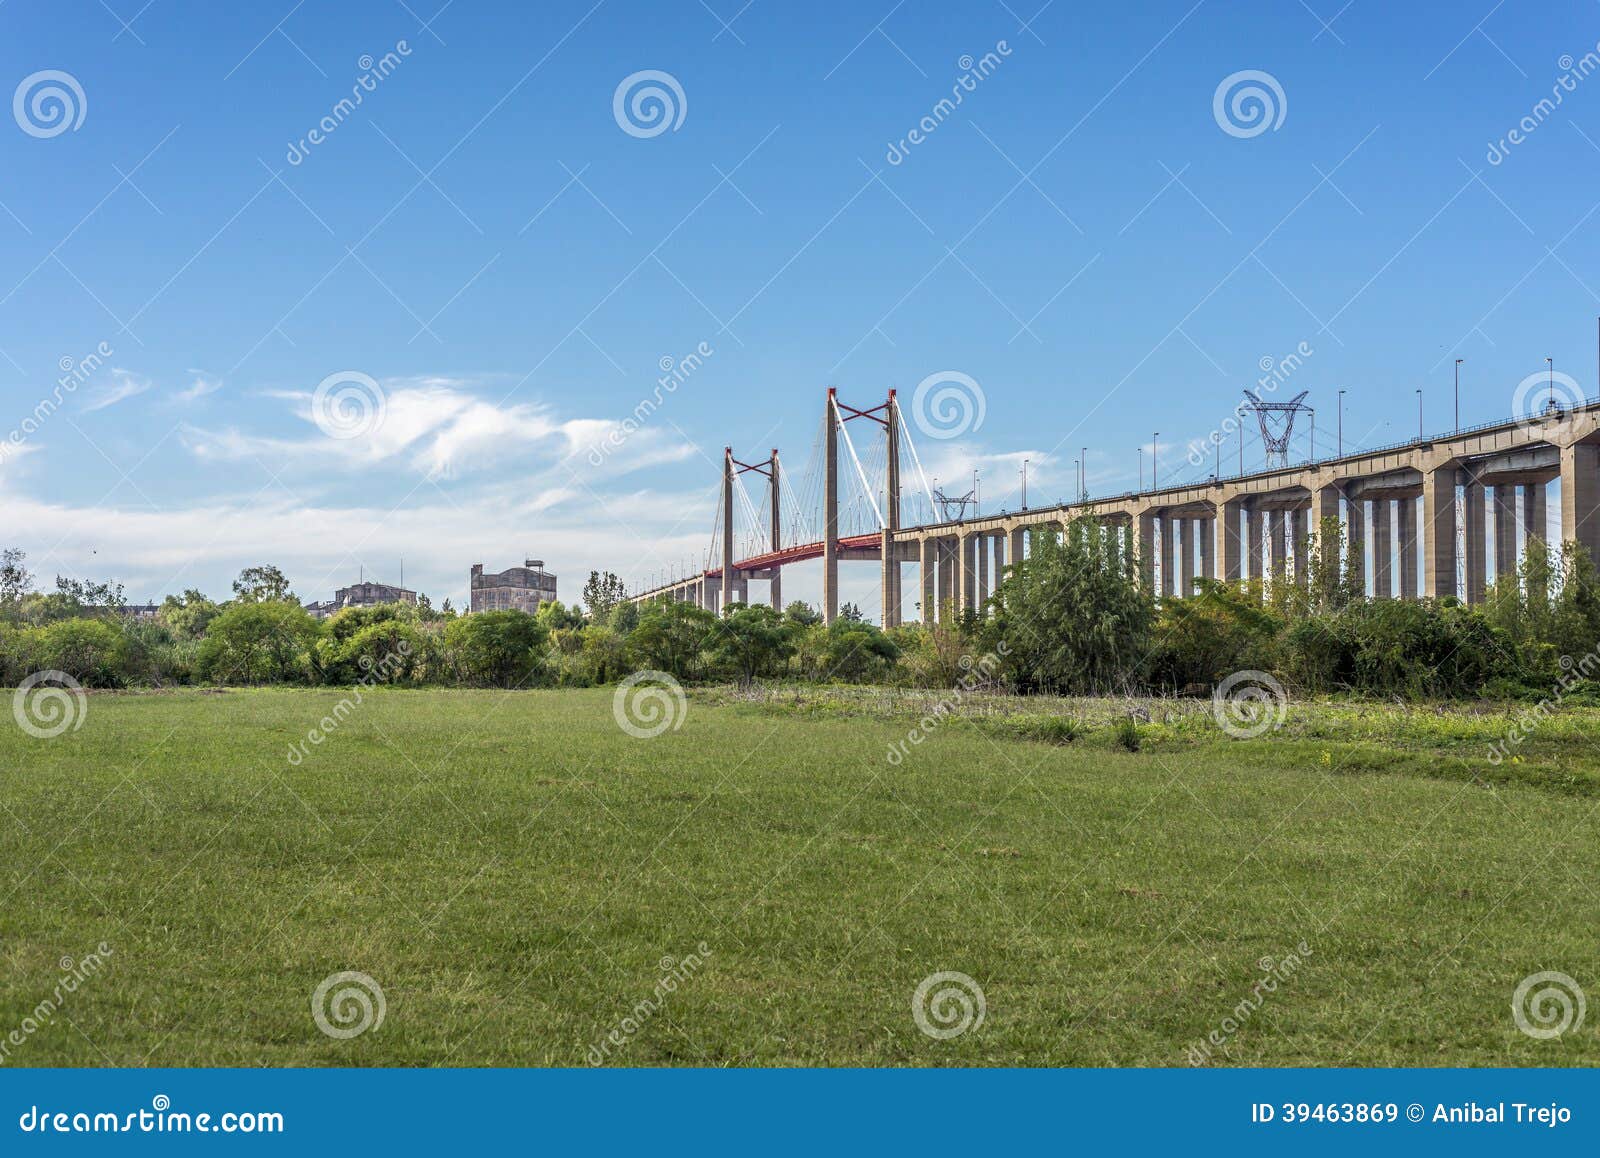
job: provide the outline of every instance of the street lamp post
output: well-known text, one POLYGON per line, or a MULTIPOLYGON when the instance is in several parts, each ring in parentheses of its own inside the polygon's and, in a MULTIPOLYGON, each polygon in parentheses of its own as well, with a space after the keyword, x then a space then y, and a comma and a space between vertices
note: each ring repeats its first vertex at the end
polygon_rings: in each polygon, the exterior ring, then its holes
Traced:
POLYGON ((1546 358, 1549 369, 1549 399, 1547 409, 1549 411, 1553 411, 1555 406, 1554 399, 1553 360, 1550 356, 1546 358))
POLYGON ((1464 359, 1459 358, 1455 360, 1455 370, 1454 403, 1455 407, 1454 422, 1455 429, 1458 433, 1460 429, 1459 414, 1459 383, 1460 367, 1463 363, 1464 359))
POLYGON ((1156 490, 1158 485, 1157 480, 1157 441, 1159 437, 1159 431, 1153 433, 1152 452, 1152 491, 1156 490))
POLYGON ((1021 498, 1021 504, 1022 510, 1027 511, 1027 496, 1026 492, 1027 482, 1027 469, 1029 461, 1026 457, 1022 463, 1021 498))
POLYGON ((1423 391, 1419 388, 1415 391, 1418 401, 1419 425, 1418 441, 1420 445, 1424 437, 1423 430, 1423 391))
POLYGON ((1136 448, 1139 458, 1139 490, 1143 492, 1143 454, 1142 445, 1136 448))
POLYGON ((1346 390, 1341 388, 1338 392, 1338 456, 1342 458, 1342 422, 1343 400, 1346 390))

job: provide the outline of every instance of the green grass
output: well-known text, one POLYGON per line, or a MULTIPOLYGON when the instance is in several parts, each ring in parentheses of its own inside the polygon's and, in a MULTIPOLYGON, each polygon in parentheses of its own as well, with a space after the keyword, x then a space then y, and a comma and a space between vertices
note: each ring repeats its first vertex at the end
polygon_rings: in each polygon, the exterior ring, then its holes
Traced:
POLYGON ((1511 1017, 1512 990, 1528 973, 1560 969, 1600 996, 1600 889, 1596 885, 1600 711, 1563 710, 1497 770, 1483 756, 1507 714, 1346 704, 1297 705, 1280 733, 1234 742, 1207 723, 1206 704, 1146 702, 1138 753, 1118 748, 1112 723, 1127 705, 964 701, 893 764, 886 755, 937 698, 793 690, 768 696, 694 694, 682 727, 649 741, 627 737, 613 721, 610 691, 373 693, 296 767, 286 754, 347 692, 321 690, 91 696, 82 729, 48 741, 0 730, 0 1040, 53 992, 62 959, 110 946, 104 967, 4 1059, 8 1065, 584 1064, 589 1050, 653 993, 665 959, 710 952, 610 1058, 618 1064, 1186 1064, 1186 1053, 1249 996, 1260 958, 1312 951, 1212 1057, 1212 1064, 1600 1065, 1600 1017, 1552 1042, 1519 1033, 1511 1017), (346 1041, 319 1033, 309 1007, 318 982, 343 969, 371 974, 388 1001, 382 1027, 346 1041), (977 978, 987 1001, 983 1025, 946 1041, 917 1030, 911 996, 923 977, 947 969, 977 978), (1058 712, 1083 723, 1072 743, 1053 743, 1025 717, 1058 712))

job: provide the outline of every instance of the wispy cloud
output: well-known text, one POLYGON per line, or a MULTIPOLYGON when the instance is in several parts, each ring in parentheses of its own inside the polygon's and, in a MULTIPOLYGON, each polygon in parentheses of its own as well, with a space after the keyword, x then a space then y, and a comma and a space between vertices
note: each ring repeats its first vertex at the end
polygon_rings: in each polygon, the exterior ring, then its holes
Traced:
POLYGON ((196 401, 221 389, 223 383, 220 378, 208 377, 199 371, 191 370, 195 377, 193 383, 190 387, 174 392, 173 397, 177 402, 190 403, 196 401))
POLYGON ((113 380, 88 396, 81 410, 87 413, 105 409, 149 390, 152 384, 148 378, 120 369, 112 369, 111 374, 113 380))

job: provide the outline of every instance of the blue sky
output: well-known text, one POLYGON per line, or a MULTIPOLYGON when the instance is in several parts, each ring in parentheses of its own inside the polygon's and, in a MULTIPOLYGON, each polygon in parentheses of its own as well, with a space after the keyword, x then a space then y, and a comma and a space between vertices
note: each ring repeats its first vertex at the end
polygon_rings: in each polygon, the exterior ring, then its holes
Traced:
MULTIPOLYGON (((1184 448, 1221 424, 1264 359, 1311 348, 1291 382, 1317 409, 1318 450, 1331 452, 1341 387, 1346 448, 1412 437, 1421 387, 1429 430, 1450 427, 1453 359, 1463 357, 1462 422, 1507 417, 1517 384, 1551 358, 1593 395, 1600 279, 1600 76, 1574 78, 1600 39, 1600 5, 1584 0, 1532 5, 1347 3, 819 3, 512 3, 427 0, 220 5, 178 0, 8 0, 0 8, 0 76, 8 93, 44 69, 68 73, 82 91, 81 123, 53 135, 23 112, 0 123, 0 433, 18 430, 62 372, 106 343, 104 364, 0 458, 0 540, 25 547, 39 573, 119 578, 139 600, 197 586, 219 597, 242 566, 279 562, 309 600, 366 572, 462 602, 469 565, 543 557, 572 598, 589 568, 610 567, 634 582, 699 556, 708 542, 722 446, 756 458, 777 445, 797 475, 812 445, 826 385, 863 406, 945 370, 966 374, 983 390, 984 422, 952 439, 918 441, 928 468, 949 480, 982 470, 985 507, 1016 505, 1017 466, 1030 458, 1032 500, 1067 495, 1084 445, 1092 494, 1135 487, 1141 446, 1159 429, 1163 482, 1195 475, 1184 448), (345 370, 370 376, 386 400, 381 428, 333 439, 311 419, 317 384, 345 370), (681 124, 651 137, 624 132, 612 104, 623 78, 647 69, 670 74, 683 93, 681 124), (1224 78, 1247 69, 1270 74, 1283 95, 1275 126, 1252 136, 1224 131, 1212 101, 1224 78), (713 352, 598 468, 588 450, 653 391, 661 364, 704 344, 713 352), (895 164, 887 155, 986 52, 999 62, 895 164), (319 143, 289 155, 366 74, 371 88, 319 143), (1535 124, 1493 164, 1487 154, 1526 116, 1535 124), (1559 108, 1534 111, 1567 78, 1559 108)), ((846 565, 847 591, 876 610, 875 568, 846 565)), ((816 571, 797 567, 785 592, 815 599, 816 571)))

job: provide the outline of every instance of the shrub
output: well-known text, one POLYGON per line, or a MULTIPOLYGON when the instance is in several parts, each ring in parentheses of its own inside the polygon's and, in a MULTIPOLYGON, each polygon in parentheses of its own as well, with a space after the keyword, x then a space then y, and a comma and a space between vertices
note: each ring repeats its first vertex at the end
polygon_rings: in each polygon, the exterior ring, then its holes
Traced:
POLYGON ((1142 742, 1142 733, 1136 721, 1130 716, 1122 716, 1118 721, 1115 727, 1114 735, 1117 745, 1129 752, 1139 752, 1142 742))
POLYGON ((456 678, 463 683, 507 688, 525 686, 543 672, 543 653, 547 633, 534 617, 520 611, 508 610, 476 613, 448 622, 444 637, 456 678))

